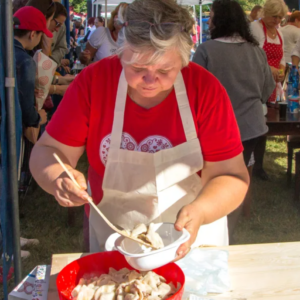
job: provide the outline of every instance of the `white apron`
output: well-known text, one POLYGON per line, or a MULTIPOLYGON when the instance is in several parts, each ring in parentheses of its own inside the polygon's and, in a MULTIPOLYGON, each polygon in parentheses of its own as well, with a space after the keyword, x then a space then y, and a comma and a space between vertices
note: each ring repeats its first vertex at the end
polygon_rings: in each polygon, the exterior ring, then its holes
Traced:
MULTIPOLYGON (((177 214, 182 207, 194 201, 201 191, 201 179, 197 174, 203 167, 203 158, 200 145, 195 126, 181 72, 180 71, 174 84, 175 93, 186 138, 186 142, 175 147, 154 153, 149 153, 120 149, 127 92, 127 83, 123 70, 119 82, 115 107, 111 140, 103 182, 103 198, 98 206, 111 222, 130 230, 138 223, 163 222, 175 222, 177 214)), ((201 226, 193 247, 205 244, 222 246, 228 244, 227 216, 212 223, 201 226)), ((90 252, 104 251, 104 246, 107 239, 113 232, 91 206, 89 219, 90 241, 90 252)))

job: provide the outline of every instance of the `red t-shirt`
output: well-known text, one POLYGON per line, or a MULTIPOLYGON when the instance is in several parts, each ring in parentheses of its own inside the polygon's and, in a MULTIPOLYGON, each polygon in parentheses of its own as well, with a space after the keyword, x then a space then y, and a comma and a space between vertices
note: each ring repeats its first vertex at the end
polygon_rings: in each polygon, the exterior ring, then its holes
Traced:
MULTIPOLYGON (((94 201, 98 204, 103 197, 102 183, 109 146, 114 114, 114 110, 118 83, 122 68, 118 56, 103 59, 85 68, 75 79, 68 89, 56 112, 46 129, 49 135, 58 141, 69 146, 77 147, 85 145, 90 166, 88 174, 88 178, 91 188, 94 201)), ((201 147, 204 160, 213 162, 225 160, 235 157, 243 151, 239 131, 231 104, 225 89, 215 77, 203 68, 191 62, 188 66, 182 69, 182 73, 186 87, 192 113, 201 147)), ((142 108, 132 101, 127 94, 121 148, 136 151, 154 152, 176 146, 186 141, 182 123, 174 91, 174 89, 165 100, 155 107, 148 109, 142 108)))

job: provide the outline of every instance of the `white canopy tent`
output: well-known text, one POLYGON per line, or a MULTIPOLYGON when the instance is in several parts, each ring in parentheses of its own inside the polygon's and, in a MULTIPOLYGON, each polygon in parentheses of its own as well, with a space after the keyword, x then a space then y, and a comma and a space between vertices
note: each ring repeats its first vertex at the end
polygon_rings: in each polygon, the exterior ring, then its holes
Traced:
MULTIPOLYGON (((105 15, 105 19, 107 23, 107 16, 108 12, 111 12, 118 5, 122 2, 131 3, 135 0, 95 0, 91 3, 93 3, 92 15, 94 16, 98 16, 99 14, 99 4, 100 4, 104 7, 105 15)), ((178 3, 182 5, 189 5, 191 6, 200 5, 200 12, 199 17, 201 23, 202 17, 202 6, 210 4, 214 1, 212 0, 177 0, 178 3)), ((200 26, 200 43, 202 43, 202 26, 200 26)))

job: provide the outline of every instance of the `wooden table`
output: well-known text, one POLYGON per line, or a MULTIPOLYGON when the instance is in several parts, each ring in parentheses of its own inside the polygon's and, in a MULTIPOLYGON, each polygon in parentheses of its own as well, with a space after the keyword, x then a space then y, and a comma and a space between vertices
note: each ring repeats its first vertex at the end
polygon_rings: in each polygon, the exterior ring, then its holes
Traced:
MULTIPOLYGON (((229 269, 232 291, 217 295, 210 295, 208 299, 245 300, 300 300, 300 242, 294 242, 292 243, 260 244, 253 245, 242 245, 223 247, 217 247, 213 249, 224 249, 229 251, 229 269)), ((48 300, 58 300, 58 296, 55 283, 57 274, 64 266, 78 258, 87 254, 76 253, 78 254, 57 254, 52 256, 52 265, 48 296, 48 300)))
POLYGON ((272 108, 268 107, 268 113, 266 117, 267 121, 266 120, 268 128, 269 126, 269 131, 267 134, 268 136, 281 135, 300 135, 300 114, 295 114, 287 113, 286 119, 284 120, 280 120, 279 115, 279 109, 272 108))

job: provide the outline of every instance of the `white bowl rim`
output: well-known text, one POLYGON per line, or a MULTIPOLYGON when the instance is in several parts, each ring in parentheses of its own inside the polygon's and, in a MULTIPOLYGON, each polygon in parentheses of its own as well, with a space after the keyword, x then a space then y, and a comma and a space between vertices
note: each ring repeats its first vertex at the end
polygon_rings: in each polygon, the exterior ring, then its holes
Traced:
POLYGON ((181 237, 179 239, 172 243, 167 246, 157 250, 153 250, 149 252, 144 253, 140 253, 136 254, 126 252, 121 246, 122 241, 126 238, 120 235, 115 241, 115 248, 124 255, 128 257, 136 257, 136 258, 140 257, 144 257, 159 253, 169 249, 177 246, 186 242, 190 237, 190 233, 184 228, 183 228, 181 237))

